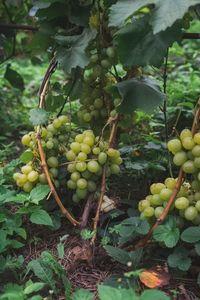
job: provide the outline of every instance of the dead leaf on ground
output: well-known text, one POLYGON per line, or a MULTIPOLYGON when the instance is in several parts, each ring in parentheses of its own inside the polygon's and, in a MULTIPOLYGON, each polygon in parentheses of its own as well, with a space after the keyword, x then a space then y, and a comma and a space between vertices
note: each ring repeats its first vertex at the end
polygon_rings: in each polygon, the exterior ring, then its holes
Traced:
POLYGON ((140 276, 139 276, 142 283, 146 286, 150 288, 156 288, 164 286, 169 284, 169 280, 170 278, 169 273, 168 273, 160 266, 154 266, 148 270, 142 271, 140 276))

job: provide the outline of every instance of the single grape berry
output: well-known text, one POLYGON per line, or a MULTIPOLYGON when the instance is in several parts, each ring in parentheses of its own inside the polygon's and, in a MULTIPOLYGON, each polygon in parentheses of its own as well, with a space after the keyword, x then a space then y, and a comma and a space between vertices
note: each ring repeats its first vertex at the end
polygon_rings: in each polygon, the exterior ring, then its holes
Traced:
POLYGON ((184 197, 179 197, 181 198, 177 198, 175 201, 175 207, 180 210, 183 209, 187 208, 189 205, 189 201, 188 199, 184 197))
POLYGON ((87 169, 92 173, 94 173, 98 172, 99 168, 99 165, 97 161, 89 161, 87 165, 87 169))
POLYGON ((184 212, 184 215, 186 219, 191 221, 191 220, 195 219, 198 213, 198 212, 197 208, 193 206, 190 206, 186 208, 184 212))
POLYGON ((182 147, 181 143, 179 139, 172 139, 174 140, 170 140, 167 144, 167 146, 170 152, 171 151, 172 153, 176 153, 180 151, 181 151, 182 147))
POLYGON ((37 171, 31 171, 28 175, 27 177, 30 182, 34 182, 38 180, 37 179, 39 178, 39 175, 37 171))

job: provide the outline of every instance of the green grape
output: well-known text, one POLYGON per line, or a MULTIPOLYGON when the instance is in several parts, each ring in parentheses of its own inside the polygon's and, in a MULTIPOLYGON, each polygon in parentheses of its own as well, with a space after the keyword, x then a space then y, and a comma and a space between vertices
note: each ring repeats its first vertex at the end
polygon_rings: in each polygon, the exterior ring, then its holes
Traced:
POLYGON ((146 217, 152 217, 154 214, 154 208, 150 206, 150 207, 145 208, 143 212, 146 217))
POLYGON ((67 116, 66 115, 62 115, 57 118, 61 121, 62 125, 63 124, 68 122, 69 120, 67 116))
POLYGON ((188 190, 187 186, 183 185, 182 185, 177 195, 177 197, 183 197, 188 196, 188 190))
POLYGON ((167 188, 173 190, 176 184, 176 179, 172 178, 169 178, 165 179, 164 185, 165 184, 167 188))
POLYGON ((196 144, 200 145, 200 132, 198 132, 194 135, 193 139, 196 144))
POLYGON ((121 99, 119 98, 115 98, 114 101, 114 105, 115 107, 119 105, 121 103, 121 99))
POLYGON ((55 138, 53 138, 54 147, 57 148, 59 147, 59 141, 55 138))
POLYGON ((30 173, 32 171, 32 167, 28 165, 24 165, 26 166, 22 166, 21 170, 23 174, 27 174, 26 175, 30 173))
POLYGON ((58 169, 57 168, 53 168, 53 167, 49 169, 49 173, 54 177, 52 178, 56 178, 58 175, 58 169))
POLYGON ((120 173, 120 167, 116 164, 111 164, 110 168, 111 170, 111 174, 115 174, 116 175, 120 173))
POLYGON ((191 160, 189 160, 185 162, 182 166, 184 172, 188 174, 191 174, 196 172, 196 169, 193 161, 191 160))
POLYGON ((81 151, 87 154, 89 154, 91 151, 91 147, 90 146, 86 144, 82 144, 81 147, 81 151))
POLYGON ((53 123, 53 127, 57 129, 58 128, 62 125, 62 123, 60 119, 59 118, 55 118, 57 119, 54 119, 53 123))
POLYGON ((47 132, 46 138, 49 139, 53 137, 53 136, 52 132, 48 131, 47 132))
POLYGON ((76 189, 77 187, 77 186, 76 182, 70 179, 70 180, 67 181, 67 187, 70 189, 76 189))
POLYGON ((190 206, 186 208, 184 212, 184 217, 188 220, 194 220, 196 217, 198 213, 198 209, 197 211, 196 207, 192 206, 190 206))
POLYGON ((165 201, 169 201, 170 198, 172 194, 172 190, 167 188, 165 188, 161 190, 160 194, 159 194, 161 199, 165 201))
POLYGON ((117 111, 115 109, 110 112, 110 117, 114 118, 117 114, 117 111))
POLYGON ((58 159, 54 156, 52 156, 47 159, 47 163, 49 167, 54 168, 58 167, 58 159))
POLYGON ((23 186, 23 190, 28 193, 33 189, 33 184, 31 182, 27 181, 23 186))
POLYGON ((85 115, 84 113, 83 120, 86 122, 90 122, 92 118, 91 114, 90 113, 86 113, 85 115))
POLYGON ((54 184, 57 189, 60 187, 60 184, 58 180, 54 180, 54 184))
POLYGON ((98 161, 101 165, 105 164, 105 163, 107 159, 107 154, 104 152, 100 152, 102 153, 99 153, 98 157, 98 161))
POLYGON ((93 154, 98 155, 100 152, 100 148, 98 147, 94 147, 92 150, 93 154))
POLYGON ((27 134, 23 136, 21 140, 22 144, 26 146, 29 146, 30 140, 31 142, 31 137, 27 134))
POLYGON ((47 149, 52 149, 54 147, 54 143, 53 142, 49 140, 50 141, 47 141, 46 145, 47 149))
POLYGON ((39 176, 38 172, 36 171, 31 171, 28 175, 27 177, 30 182, 34 182, 38 180, 39 176))
POLYGON ((107 116, 107 112, 106 108, 102 108, 100 111, 100 115, 104 118, 108 117, 107 116))
POLYGON ((139 200, 138 208, 140 212, 143 212, 145 208, 146 209, 148 207, 150 207, 150 201, 145 199, 140 201, 139 200))
POLYGON ((187 154, 183 151, 179 151, 181 152, 177 152, 174 156, 173 161, 175 165, 180 166, 186 162, 187 160, 187 154))
POLYGON ((76 158, 76 154, 71 150, 69 150, 66 154, 66 158, 70 161, 74 161, 76 158))
POLYGON ((109 166, 107 166, 106 169, 106 178, 110 177, 111 173, 111 170, 109 166))
POLYGON ((77 136, 76 134, 75 140, 76 142, 80 143, 84 142, 83 141, 84 136, 82 134, 78 134, 77 136))
POLYGON ((135 124, 138 118, 138 115, 136 111, 135 110, 132 114, 131 118, 132 120, 132 124, 135 124))
POLYGON ((163 199, 161 199, 159 194, 154 194, 151 199, 151 204, 154 206, 158 206, 163 204, 163 199))
POLYGON ((94 181, 90 180, 88 180, 87 188, 90 193, 91 191, 91 193, 96 191, 97 187, 96 183, 94 181))
POLYGON ((87 164, 86 163, 82 161, 83 162, 80 162, 76 163, 76 170, 80 172, 84 172, 86 170, 87 166, 87 164))
POLYGON ((89 179, 93 174, 86 169, 85 171, 81 173, 82 177, 86 179, 89 179))
POLYGON ((24 184, 24 182, 21 182, 19 177, 16 181, 16 183, 18 187, 22 187, 24 184))
MULTIPOLYGON (((23 184, 27 182, 27 175, 25 174, 20 174, 18 177, 17 181, 23 184)), ((32 172, 34 172, 33 170, 32 172)), ((30 173, 29 172, 29 174, 30 174, 30 173)))
POLYGON ((57 131, 55 127, 54 128, 53 124, 49 124, 47 127, 47 131, 52 133, 53 135, 57 133, 57 131))
POLYGON ((98 61, 98 54, 93 54, 92 56, 91 54, 90 60, 93 64, 94 63, 98 61))
POLYGON ((200 182, 197 180, 193 180, 191 184, 192 189, 196 192, 200 192, 200 182))
POLYGON ((73 164, 69 164, 67 168, 68 172, 72 173, 76 171, 76 166, 73 162, 73 164))
POLYGON ((94 102, 94 107, 98 109, 102 108, 104 104, 102 99, 100 98, 96 98, 94 102))
POLYGON ((42 184, 46 184, 48 182, 46 177, 45 173, 43 173, 39 175, 39 182, 42 184))
POLYGON ((144 198, 147 200, 151 202, 152 196, 153 195, 148 195, 144 198))
POLYGON ((81 189, 85 189, 87 186, 87 180, 83 178, 79 178, 81 179, 78 179, 77 183, 77 187, 81 189))
POLYGON ((72 173, 70 177, 72 181, 77 182, 80 178, 81 177, 79 172, 76 171, 72 173))
POLYGON ((93 146, 95 141, 93 136, 86 136, 83 141, 83 143, 89 146, 93 146))
POLYGON ((193 153, 192 155, 192 150, 188 150, 190 151, 187 151, 187 157, 189 160, 193 160, 194 158, 193 153))
POLYGON ((165 185, 161 183, 155 183, 150 186, 150 190, 152 194, 158 194, 162 191, 161 190, 165 188, 165 185))
POLYGON ((200 192, 195 192, 194 196, 194 200, 197 201, 199 201, 200 199, 200 192))
POLYGON ((46 137, 47 135, 47 130, 44 126, 43 128, 42 126, 41 137, 46 137))
POLYGON ((200 145, 195 145, 192 150, 192 153, 194 157, 200 157, 200 145))
POLYGON ((62 134, 63 135, 59 135, 58 137, 58 141, 63 143, 67 140, 67 136, 66 136, 62 134))
POLYGON ((19 177, 21 173, 17 172, 13 174, 13 178, 16 182, 19 177))
POLYGON ((83 189, 77 188, 76 191, 77 196, 81 199, 87 198, 86 197, 88 193, 87 189, 83 189))
POLYGON ((109 47, 106 49, 106 53, 109 58, 114 58, 116 54, 115 52, 115 48, 113 47, 109 47))
POLYGON ((181 198, 177 198, 175 201, 175 207, 180 210, 185 209, 189 206, 189 201, 188 199, 184 197, 179 197, 181 198))
POLYGON ((157 219, 160 218, 160 217, 162 214, 164 210, 164 207, 163 206, 159 206, 155 208, 154 213, 154 214, 157 219))
POLYGON ((74 142, 72 143, 71 143, 70 147, 72 151, 76 154, 78 154, 81 150, 81 146, 78 142, 74 142))
POLYGON ((43 148, 46 147, 46 142, 43 140, 41 140, 41 144, 43 148))
POLYGON ((188 137, 192 137, 192 133, 191 130, 187 129, 185 129, 181 131, 180 135, 181 141, 185 138, 188 137))
POLYGON ((106 69, 110 67, 110 63, 109 60, 105 59, 101 60, 101 66, 106 69))
POLYGON ((87 159, 87 154, 83 152, 80 152, 77 157, 77 159, 83 161, 87 159))
POLYGON ((196 209, 200 212, 200 200, 198 200, 195 205, 196 209))
POLYGON ((97 161, 92 161, 94 160, 90 161, 89 161, 87 165, 87 169, 92 173, 97 173, 99 169, 99 165, 97 161))
POLYGON ((194 160, 194 165, 196 168, 200 168, 200 157, 195 157, 194 160))
POLYGON ((116 150, 112 148, 109 148, 107 152, 107 155, 110 157, 116 157, 116 150))
POLYGON ((170 152, 171 151, 172 153, 176 153, 180 151, 181 151, 182 147, 181 143, 179 139, 172 139, 174 140, 170 140, 167 144, 167 146, 170 152))
POLYGON ((192 148, 196 145, 195 144, 192 137, 184 137, 186 138, 182 139, 182 143, 184 148, 188 150, 194 149, 192 148))
POLYGON ((200 214, 198 213, 196 217, 192 220, 192 223, 195 225, 200 225, 200 214))
POLYGON ((77 203, 81 200, 76 193, 72 196, 72 201, 76 203, 77 203))

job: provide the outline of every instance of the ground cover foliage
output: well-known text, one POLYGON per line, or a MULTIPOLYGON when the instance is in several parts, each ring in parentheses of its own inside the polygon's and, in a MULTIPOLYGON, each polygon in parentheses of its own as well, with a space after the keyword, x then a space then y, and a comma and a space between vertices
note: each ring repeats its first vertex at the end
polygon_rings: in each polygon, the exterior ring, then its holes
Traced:
POLYGON ((199 299, 200 277, 199 273, 200 237, 200 179, 199 95, 198 42, 200 1, 121 0, 69 1, 4 1, 0 4, 1 54, 1 106, 0 193, 0 247, 1 299, 163 299, 199 299))

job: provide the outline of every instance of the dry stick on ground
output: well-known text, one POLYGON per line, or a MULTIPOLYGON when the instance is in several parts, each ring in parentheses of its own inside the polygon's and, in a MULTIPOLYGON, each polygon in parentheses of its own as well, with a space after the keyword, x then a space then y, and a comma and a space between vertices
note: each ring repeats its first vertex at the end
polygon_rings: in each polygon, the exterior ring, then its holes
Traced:
MULTIPOLYGON (((183 171, 182 168, 180 168, 177 182, 176 183, 175 187, 168 203, 162 214, 159 219, 158 219, 154 225, 150 230, 146 236, 135 245, 128 248, 129 252, 131 250, 135 250, 145 245, 149 239, 152 235, 154 230, 164 221, 173 203, 180 188, 182 180, 183 175, 183 171)), ((200 116, 200 97, 195 108, 195 114, 192 126, 192 136, 194 136, 196 129, 200 116)))
MULTIPOLYGON (((40 134, 41 128, 40 124, 37 128, 37 136, 38 146, 40 154, 42 166, 44 171, 47 178, 47 180, 51 190, 51 192, 54 196, 54 197, 62 212, 74 226, 79 225, 81 224, 73 218, 65 208, 62 203, 55 189, 49 174, 48 167, 45 158, 43 150, 41 143, 41 138, 40 134)), ((43 90, 40 96, 40 108, 43 108, 45 97, 45 96, 50 78, 50 73, 49 76, 46 80, 43 90)))
MULTIPOLYGON (((105 163, 103 167, 102 177, 101 190, 98 205, 96 212, 95 218, 93 219, 94 221, 93 230, 97 231, 97 226, 98 224, 100 211, 103 199, 105 193, 105 189, 106 173, 106 167, 107 163, 105 163)), ((115 118, 114 123, 112 127, 109 141, 108 148, 111 148, 113 144, 116 131, 119 117, 118 113, 115 118)), ((96 238, 96 232, 95 234, 92 238, 90 244, 93 245, 96 238)))

